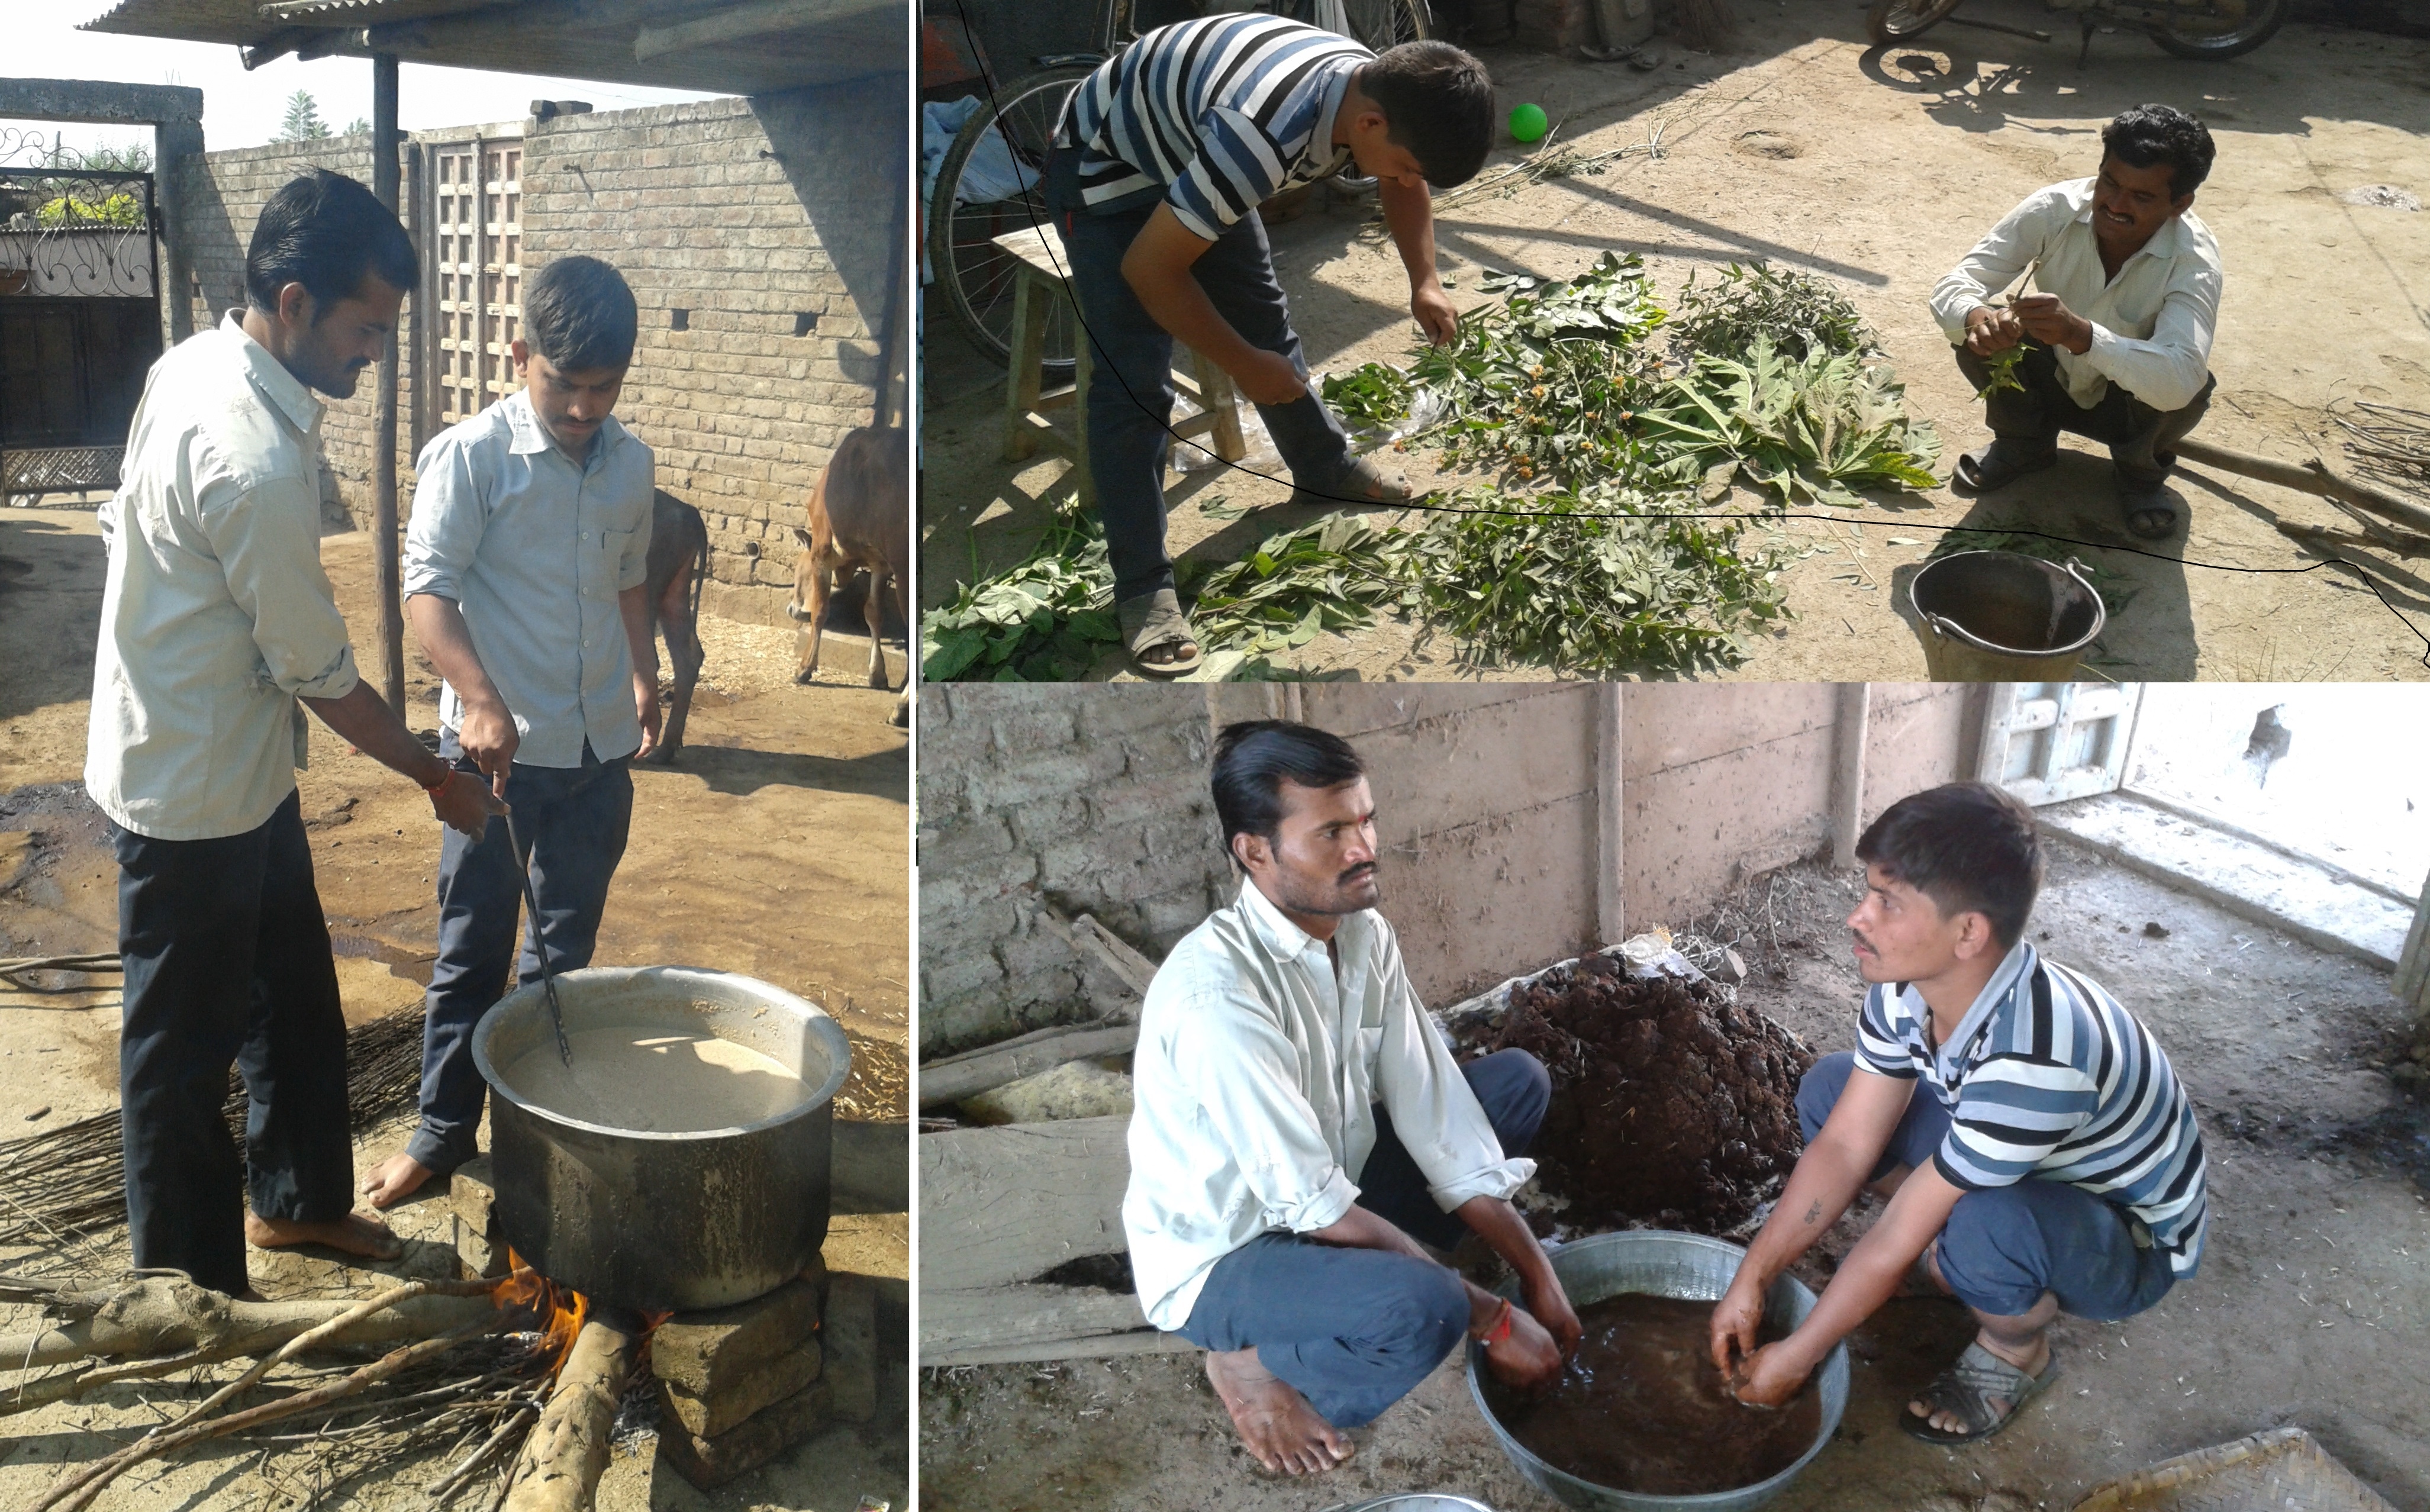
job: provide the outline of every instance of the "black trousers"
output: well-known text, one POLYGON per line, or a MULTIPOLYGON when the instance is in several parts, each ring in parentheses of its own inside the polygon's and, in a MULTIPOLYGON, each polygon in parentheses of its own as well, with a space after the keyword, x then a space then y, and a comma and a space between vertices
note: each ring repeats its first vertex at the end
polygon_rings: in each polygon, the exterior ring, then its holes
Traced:
MULTIPOLYGON (((1086 415, 1089 462, 1119 602, 1174 585, 1167 548, 1163 471, 1171 442, 1173 339, 1143 307, 1122 272, 1122 261, 1153 212, 1154 204, 1101 214, 1080 207, 1076 155, 1059 150, 1049 160, 1046 192, 1058 216, 1071 261, 1071 281, 1087 338, 1094 341, 1086 415)), ((1304 381, 1309 375, 1259 216, 1253 211, 1226 230, 1190 269, 1212 306, 1246 342, 1288 358, 1304 381)), ((1351 459, 1348 434, 1312 390, 1288 405, 1257 407, 1295 483, 1319 490, 1333 487, 1351 459)))
POLYGON ((229 1294, 248 1288, 241 1203, 262 1217, 317 1222, 343 1216, 353 1205, 353 1166, 346 1082, 346 1036, 329 937, 317 893, 297 796, 291 793, 265 823, 240 835, 203 840, 163 840, 116 829, 124 990, 120 1089, 126 1189, 135 1266, 183 1271, 203 1286, 229 1294), (250 1103, 241 1155, 222 1116, 231 1063, 241 1072, 250 1103))
MULTIPOLYGON (((2164 412, 2142 402, 2112 381, 2099 405, 2088 410, 2077 404, 2059 378, 2056 357, 2045 344, 2031 347, 2014 373, 2024 390, 2004 389, 1986 397, 1987 423, 1996 437, 2032 447, 2049 447, 2065 431, 2107 444, 2122 482, 2135 489, 2157 488, 2174 465, 2173 444, 2195 428, 2205 414, 2217 380, 2212 376, 2189 406, 2164 412)), ((1961 344, 1955 349, 1959 369, 1978 390, 1990 379, 1988 362, 1961 344)))

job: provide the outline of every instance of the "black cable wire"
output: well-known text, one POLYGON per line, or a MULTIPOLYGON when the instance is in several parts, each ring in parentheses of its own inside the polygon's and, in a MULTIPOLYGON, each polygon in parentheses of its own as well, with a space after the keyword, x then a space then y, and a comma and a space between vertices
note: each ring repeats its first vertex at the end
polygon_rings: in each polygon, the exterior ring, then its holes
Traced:
MULTIPOLYGON (((2425 648, 2420 663, 2430 669, 2430 638, 2388 600, 2369 570, 2342 557, 2324 554, 2321 560, 2299 566, 2262 567, 2211 562, 2128 546, 2022 528, 1902 520, 1878 520, 1815 512, 1771 512, 1647 514, 1625 511, 1564 510, 1560 518, 1653 522, 1722 521, 1771 523, 1796 520, 1937 531, 2021 536, 2096 550, 2121 552, 2201 570, 2258 575, 2305 574, 2332 565, 2345 567, 2425 648)), ((1274 476, 1228 458, 1174 428, 1168 408, 1158 422, 1172 441, 1193 447, 1220 465, 1245 475, 1292 489, 1297 496, 1352 506, 1363 512, 1401 509, 1456 515, 1545 517, 1547 511, 1514 508, 1472 507, 1423 502, 1432 493, 1403 501, 1361 499, 1298 485, 1295 479, 1274 476)), ((1129 384, 1086 321, 1075 291, 1071 298, 1074 321, 1098 355, 1100 370, 1111 374, 1132 403, 1150 415, 1155 413, 1129 384)), ((1030 224, 1068 288, 1073 280, 1035 208, 1024 201, 1030 224)), ((974 58, 983 58, 968 15, 966 0, 956 0, 956 13, 974 58)), ((988 97, 991 122, 1002 118, 991 77, 982 61, 979 76, 988 97)), ((1037 170, 1038 191, 1042 197, 1046 167, 1041 161, 1037 170)), ((1016 181, 1024 174, 1024 166, 1015 158, 1016 181)), ((1086 395, 1075 395, 1075 403, 1086 403, 1086 395)))

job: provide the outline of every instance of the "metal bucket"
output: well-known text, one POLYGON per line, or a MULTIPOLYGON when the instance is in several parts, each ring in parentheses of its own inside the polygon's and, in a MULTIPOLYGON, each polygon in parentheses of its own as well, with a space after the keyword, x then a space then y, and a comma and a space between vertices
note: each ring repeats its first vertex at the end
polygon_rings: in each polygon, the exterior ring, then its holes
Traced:
MULTIPOLYGON (((1746 1252, 1739 1246, 1700 1236, 1662 1231, 1632 1231, 1590 1237, 1549 1252, 1553 1270, 1576 1308, 1625 1292, 1717 1302, 1724 1295, 1746 1252)), ((1504 1451, 1528 1481, 1566 1506, 1598 1512, 1742 1512, 1759 1506, 1787 1487, 1831 1438, 1845 1410, 1851 1383, 1846 1343, 1835 1345, 1806 1387, 1821 1392, 1822 1420, 1815 1442, 1790 1466, 1761 1483, 1739 1489, 1700 1495, 1645 1495, 1610 1488, 1573 1476, 1545 1463, 1507 1432, 1484 1395, 1484 1348, 1470 1343, 1467 1379, 1477 1408, 1504 1451)), ((1785 1274, 1775 1281, 1766 1298, 1765 1323, 1786 1332, 1801 1323, 1817 1302, 1808 1287, 1785 1274)), ((1504 1294, 1516 1297, 1516 1280, 1502 1288, 1504 1294)))
POLYGON ((2078 562, 2072 558, 2063 567, 2022 554, 2000 551, 1957 552, 1928 562, 1912 579, 1907 593, 1918 619, 1931 679, 1938 681, 2072 681, 2085 650, 2105 626, 2105 608, 2078 562))
POLYGON ((1489 1505, 1464 1497, 1442 1493, 1399 1493, 1380 1496, 1333 1509, 1333 1512, 1494 1512, 1489 1505))
POLYGON ((675 967, 587 969, 559 975, 556 981, 567 1026, 666 1021, 671 1029, 707 1033, 765 1055, 799 1076, 811 1094, 804 1104, 747 1125, 693 1132, 641 1131, 591 1123, 534 1103, 500 1074, 531 1049, 555 1046, 545 999, 538 984, 517 989, 484 1015, 473 1036, 474 1060, 491 1089, 492 1156, 501 1232, 519 1256, 551 1279, 596 1300, 642 1310, 691 1310, 727 1305, 764 1294, 802 1272, 817 1255, 828 1228, 832 1101, 850 1071, 850 1048, 842 1030, 821 1009, 776 988, 740 975, 675 967))

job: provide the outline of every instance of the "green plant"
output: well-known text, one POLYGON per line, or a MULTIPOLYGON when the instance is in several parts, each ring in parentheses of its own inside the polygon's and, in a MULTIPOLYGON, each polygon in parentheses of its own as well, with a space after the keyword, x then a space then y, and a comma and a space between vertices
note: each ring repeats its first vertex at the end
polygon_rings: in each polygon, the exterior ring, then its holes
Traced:
POLYGON ((1908 416, 1902 388, 1885 368, 1851 355, 1813 351, 1800 360, 1786 356, 1760 331, 1743 360, 1699 353, 1686 374, 1667 382, 1638 419, 1652 481, 1675 488, 1725 480, 1733 472, 1790 507, 1803 495, 1816 503, 1858 507, 1864 502, 1852 490, 1872 487, 1925 489, 1938 482, 1931 470, 1940 444, 1930 424, 1908 416))
POLYGON ((1751 351, 1758 336, 1768 337, 1778 349, 1800 362, 1818 351, 1838 357, 1879 354, 1881 342, 1851 301, 1834 285, 1815 275, 1794 271, 1781 272, 1758 261, 1745 268, 1732 262, 1710 284, 1700 287, 1692 270, 1674 305, 1669 328, 1671 349, 1683 362, 1700 355, 1737 358, 1751 351))
POLYGON ((1398 575, 1404 532, 1372 525, 1359 516, 1337 514, 1308 527, 1271 536, 1243 560, 1207 570, 1186 562, 1181 586, 1185 597, 1195 597, 1190 613, 1205 648, 1254 656, 1303 647, 1323 631, 1364 628, 1373 623, 1374 608, 1403 597, 1398 575))
POLYGON ((2032 349, 2029 343, 2021 341, 2015 344, 1990 356, 1986 361, 1989 375, 1986 383, 1975 394, 1977 402, 1986 400, 1991 393, 2005 390, 2025 392, 2024 386, 2017 375, 2017 371, 2027 353, 2032 349))
POLYGON ((118 191, 98 201, 65 193, 42 204, 35 212, 36 224, 46 229, 106 226, 141 227, 144 223, 143 204, 131 193, 118 191))
POLYGON ((1113 581, 1102 531, 1093 515, 1074 510, 1061 514, 1024 560, 1005 573, 964 586, 951 604, 922 616, 922 677, 927 681, 1070 681, 1088 671, 1100 645, 1121 640, 1119 623, 1110 606, 1113 581))
POLYGON ((1404 568, 1418 606, 1458 637, 1468 654, 1484 665, 1534 662, 1572 675, 1599 676, 1621 671, 1689 671, 1739 665, 1748 655, 1742 635, 1788 617, 1778 576, 1786 557, 1775 540, 1749 541, 1739 523, 1716 524, 1651 511, 1623 519, 1603 516, 1646 507, 1643 501, 1618 488, 1520 497, 1490 489, 1463 492, 1455 503, 1467 512, 1437 515, 1406 551, 1404 568))

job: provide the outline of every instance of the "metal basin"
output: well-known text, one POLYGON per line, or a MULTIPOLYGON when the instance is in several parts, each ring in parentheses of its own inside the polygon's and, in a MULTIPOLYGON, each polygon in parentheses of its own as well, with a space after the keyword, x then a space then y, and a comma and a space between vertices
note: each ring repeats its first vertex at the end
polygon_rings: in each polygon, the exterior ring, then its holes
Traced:
MULTIPOLYGON (((1575 1308, 1624 1293, 1719 1302, 1746 1253, 1738 1245, 1700 1236, 1660 1231, 1632 1231, 1590 1237, 1550 1252, 1552 1266, 1575 1308)), ((1528 1481, 1566 1506, 1598 1512, 1740 1512, 1759 1506, 1786 1488, 1828 1442, 1839 1422, 1848 1399, 1850 1368, 1845 1343, 1837 1344, 1817 1371, 1807 1387, 1821 1392, 1822 1418, 1816 1439, 1793 1464, 1765 1481, 1739 1489, 1699 1495, 1646 1495, 1603 1487, 1553 1468, 1514 1438, 1495 1416, 1486 1397, 1483 1346, 1470 1343, 1467 1379, 1477 1408, 1505 1452, 1528 1481)), ((1809 1288, 1786 1274, 1775 1281, 1766 1298, 1766 1323, 1785 1331, 1802 1322, 1817 1302, 1809 1288)), ((1502 1288, 1504 1295, 1516 1297, 1516 1280, 1502 1288)))
POLYGON ((2085 651, 2105 627, 2105 609, 2080 563, 2072 559, 2063 567, 2015 552, 1969 550, 1930 560, 1909 582, 1909 600, 1918 619, 1930 675, 1934 681, 2072 681, 2085 651))
POLYGON ((764 1055, 801 1078, 808 1099, 756 1122, 691 1132, 663 1132, 606 1126, 540 1104, 502 1073, 540 1046, 555 1055, 555 1040, 541 987, 520 988, 484 1015, 473 1037, 474 1060, 491 1089, 492 1156, 500 1229, 520 1256, 553 1280, 596 1300, 642 1310, 696 1310, 748 1301, 800 1274, 818 1254, 828 1227, 832 1100, 850 1072, 850 1047, 841 1028, 820 1008, 778 989, 740 975, 675 967, 588 969, 556 978, 567 1028, 577 1035, 585 1025, 666 1023, 670 1031, 711 1035, 764 1055))

